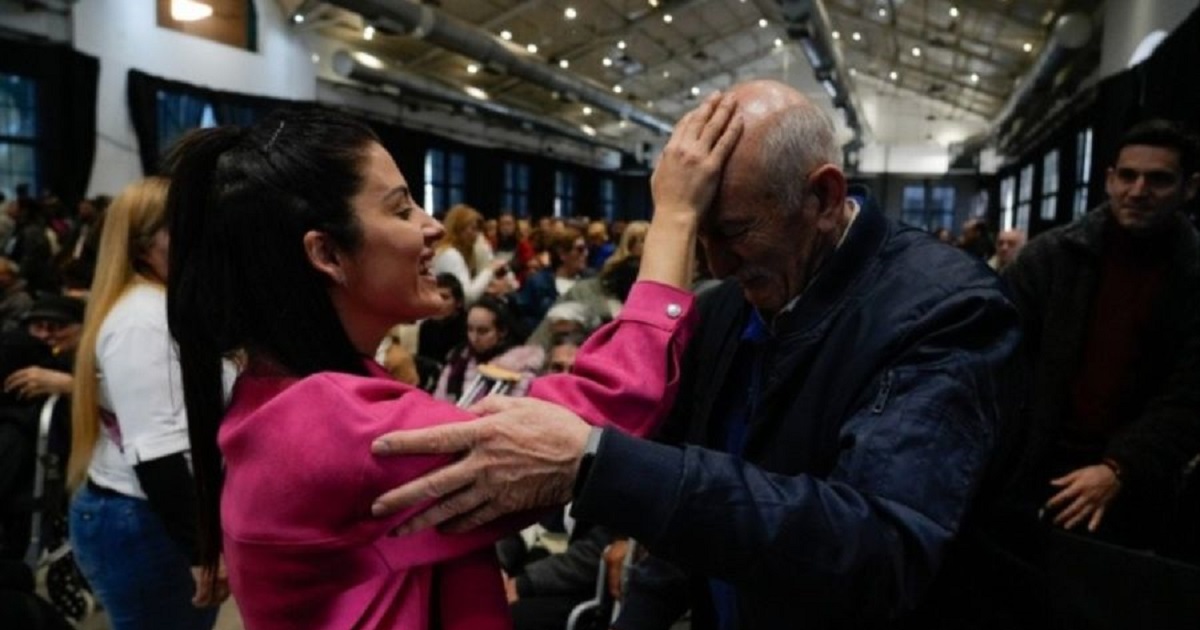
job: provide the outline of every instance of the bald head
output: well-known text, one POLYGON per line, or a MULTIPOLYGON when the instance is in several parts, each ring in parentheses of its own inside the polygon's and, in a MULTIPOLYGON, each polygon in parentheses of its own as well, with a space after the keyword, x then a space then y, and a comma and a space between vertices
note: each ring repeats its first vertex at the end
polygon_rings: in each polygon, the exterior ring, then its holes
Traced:
POLYGON ((756 80, 735 85, 727 91, 737 101, 739 114, 744 122, 744 131, 728 161, 726 173, 746 171, 759 173, 764 186, 787 207, 793 207, 798 200, 804 175, 821 166, 830 164, 840 168, 841 152, 835 140, 834 128, 828 117, 802 93, 783 83, 769 80, 756 80))

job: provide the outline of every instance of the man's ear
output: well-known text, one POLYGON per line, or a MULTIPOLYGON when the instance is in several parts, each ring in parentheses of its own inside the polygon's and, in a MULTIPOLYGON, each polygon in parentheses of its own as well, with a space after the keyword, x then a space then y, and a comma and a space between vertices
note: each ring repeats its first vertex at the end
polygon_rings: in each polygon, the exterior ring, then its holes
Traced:
POLYGON ((845 177, 841 170, 833 164, 826 164, 813 171, 808 178, 809 190, 816 199, 818 204, 818 212, 817 216, 818 228, 824 231, 833 229, 840 224, 840 215, 844 208, 847 195, 847 185, 845 177))
POLYGON ((333 282, 340 285, 345 285, 346 277, 342 262, 342 258, 338 249, 328 234, 315 230, 310 230, 303 236, 303 242, 306 254, 310 263, 316 270, 325 275, 333 282))

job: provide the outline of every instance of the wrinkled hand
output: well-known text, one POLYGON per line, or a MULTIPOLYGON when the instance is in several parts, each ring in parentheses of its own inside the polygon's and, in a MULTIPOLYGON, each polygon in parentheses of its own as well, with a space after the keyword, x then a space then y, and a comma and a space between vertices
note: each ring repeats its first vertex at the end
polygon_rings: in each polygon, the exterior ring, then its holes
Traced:
POLYGON ((201 608, 218 606, 229 597, 230 592, 227 574, 223 559, 219 563, 215 585, 211 579, 211 571, 202 566, 192 566, 191 570, 196 589, 192 602, 195 607, 201 608))
POLYGON ((33 366, 22 369, 12 373, 4 382, 4 391, 12 393, 23 399, 28 399, 44 395, 56 394, 70 395, 73 384, 73 378, 70 373, 33 366))
POLYGON ((1046 503, 1045 510, 1058 512, 1053 519, 1053 523, 1066 529, 1071 529, 1086 521, 1088 530, 1094 532, 1101 523, 1107 507, 1120 490, 1120 482, 1113 470, 1104 465, 1092 465, 1074 471, 1051 481, 1051 485, 1062 489, 1046 503))
POLYGON ((652 195, 656 214, 662 211, 690 213, 697 216, 711 205, 725 163, 741 133, 743 124, 740 116, 736 115, 736 102, 730 97, 715 93, 678 122, 671 137, 663 150, 658 164, 651 178, 652 195))
POLYGON ((397 529, 396 534, 403 535, 435 525, 452 532, 468 531, 503 515, 535 508, 563 504, 570 500, 574 482, 590 428, 583 420, 567 409, 535 399, 492 396, 472 406, 469 411, 486 416, 476 420, 421 429, 397 431, 382 436, 373 443, 372 451, 378 455, 439 454, 465 453, 460 459, 382 495, 376 499, 371 511, 377 516, 390 514, 431 499, 436 502, 397 529))

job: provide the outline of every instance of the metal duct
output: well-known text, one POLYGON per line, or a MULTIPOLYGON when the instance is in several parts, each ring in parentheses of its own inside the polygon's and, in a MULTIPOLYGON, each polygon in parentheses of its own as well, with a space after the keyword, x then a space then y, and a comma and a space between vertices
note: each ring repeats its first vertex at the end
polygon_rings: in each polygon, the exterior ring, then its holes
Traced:
POLYGON ((450 16, 435 8, 405 0, 331 0, 330 3, 360 14, 367 22, 417 37, 480 62, 500 72, 512 75, 560 93, 565 97, 583 102, 662 134, 670 134, 673 124, 636 106, 626 99, 614 96, 605 88, 562 71, 484 30, 450 16))
POLYGON ((855 137, 851 142, 852 148, 861 148, 864 122, 860 116, 861 107, 846 78, 845 63, 831 37, 832 30, 828 15, 821 0, 778 0, 789 38, 798 41, 818 80, 830 94, 836 107, 844 109, 846 126, 854 131, 855 137))
POLYGON ((993 128, 997 135, 1005 135, 1019 130, 1022 125, 1020 115, 1036 96, 1049 92, 1053 87, 1055 77, 1067 64, 1072 58, 1072 51, 1084 47, 1093 35, 1093 25, 1090 17, 1080 12, 1061 16, 1056 23, 1053 33, 1047 44, 1028 72, 1006 102, 1004 106, 995 118, 996 122, 993 128))
POLYGON ((391 85, 405 91, 411 92, 433 100, 479 111, 514 122, 528 129, 537 128, 589 144, 622 151, 622 147, 608 143, 566 123, 500 104, 493 101, 474 98, 459 89, 413 74, 385 68, 371 68, 354 58, 353 54, 344 50, 336 51, 331 60, 332 68, 339 76, 368 83, 391 85))

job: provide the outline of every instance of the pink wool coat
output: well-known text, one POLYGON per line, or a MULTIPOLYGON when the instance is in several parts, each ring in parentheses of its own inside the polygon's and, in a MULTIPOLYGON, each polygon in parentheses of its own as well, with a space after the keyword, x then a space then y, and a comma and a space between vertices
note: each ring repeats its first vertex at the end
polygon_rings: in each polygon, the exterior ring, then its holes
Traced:
MULTIPOLYGON (((424 630, 436 619, 444 630, 502 630, 512 627, 492 543, 529 519, 511 518, 459 536, 430 530, 395 538, 389 532, 414 515, 415 509, 383 519, 370 516, 372 499, 449 461, 444 456, 375 457, 369 452, 372 441, 385 432, 467 420, 470 415, 421 391, 387 378, 380 369, 375 377, 322 373, 298 379, 251 368, 239 378, 219 433, 219 444, 227 466, 221 505, 225 561, 244 623, 250 630, 306 628, 398 628, 424 630)), ((572 374, 536 378, 528 395, 565 406, 595 425, 614 426, 639 436, 651 432, 671 407, 677 387, 680 356, 695 326, 691 295, 660 284, 637 283, 618 319, 596 332, 579 354, 572 374)))

